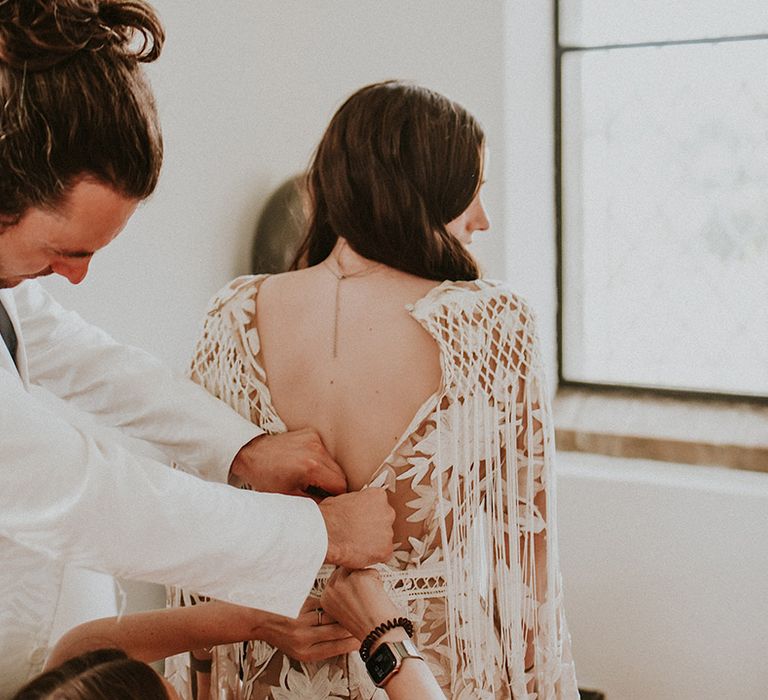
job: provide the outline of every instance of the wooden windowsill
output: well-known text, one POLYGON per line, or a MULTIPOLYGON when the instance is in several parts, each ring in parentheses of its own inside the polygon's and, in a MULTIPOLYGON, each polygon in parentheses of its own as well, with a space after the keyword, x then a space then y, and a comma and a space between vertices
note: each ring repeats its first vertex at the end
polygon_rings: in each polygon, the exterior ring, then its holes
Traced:
POLYGON ((715 465, 768 473, 768 405, 696 399, 684 399, 599 391, 570 387, 559 389, 553 404, 558 449, 631 458, 641 458, 696 465, 715 465))

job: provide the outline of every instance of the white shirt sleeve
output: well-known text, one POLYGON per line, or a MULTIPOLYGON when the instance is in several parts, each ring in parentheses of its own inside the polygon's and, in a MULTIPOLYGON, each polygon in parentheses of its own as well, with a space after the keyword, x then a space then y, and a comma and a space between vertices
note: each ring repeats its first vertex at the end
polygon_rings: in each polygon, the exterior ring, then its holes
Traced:
POLYGON ((89 414, 101 424, 117 428, 126 435, 149 443, 186 470, 209 480, 226 482, 232 460, 241 447, 264 431, 242 417, 189 380, 176 376, 156 359, 142 350, 119 344, 103 331, 85 322, 77 313, 65 310, 36 282, 26 282, 14 290, 14 294, 30 381, 89 414))
POLYGON ((135 457, 118 445, 103 443, 79 431, 31 396, 9 370, 0 368, 0 432, 3 436, 0 475, 0 535, 34 550, 113 575, 171 585, 181 585, 221 599, 295 617, 324 559, 327 544, 323 520, 316 505, 308 499, 243 491, 221 484, 209 483, 148 459, 135 457))

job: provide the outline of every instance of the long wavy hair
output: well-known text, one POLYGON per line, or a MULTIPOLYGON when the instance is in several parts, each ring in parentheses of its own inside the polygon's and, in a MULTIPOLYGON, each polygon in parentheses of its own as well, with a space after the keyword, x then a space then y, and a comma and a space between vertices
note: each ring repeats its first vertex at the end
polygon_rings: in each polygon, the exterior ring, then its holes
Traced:
POLYGON ((329 255, 340 236, 357 254, 420 277, 437 280, 470 280, 479 277, 478 265, 468 251, 445 228, 469 206, 481 185, 485 134, 476 120, 466 109, 435 91, 400 81, 388 81, 363 87, 348 98, 333 117, 320 142, 306 177, 310 208, 307 233, 294 260, 293 268, 319 263, 329 255))
POLYGON ((154 100, 140 64, 153 61, 160 55, 165 33, 156 12, 143 0, 0 0, 0 147, 0 225, 14 224, 30 207, 55 208, 62 203, 72 185, 85 176, 107 184, 126 197, 144 199, 155 189, 162 161, 162 139, 154 100))

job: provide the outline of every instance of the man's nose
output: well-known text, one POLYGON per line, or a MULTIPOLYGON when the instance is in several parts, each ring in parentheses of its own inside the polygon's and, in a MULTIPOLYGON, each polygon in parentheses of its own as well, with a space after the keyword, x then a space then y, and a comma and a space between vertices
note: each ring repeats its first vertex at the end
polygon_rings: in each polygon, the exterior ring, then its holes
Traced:
POLYGON ((51 268, 54 273, 62 276, 68 279, 71 284, 79 284, 86 276, 89 268, 90 258, 83 258, 81 259, 61 260, 51 264, 51 268))

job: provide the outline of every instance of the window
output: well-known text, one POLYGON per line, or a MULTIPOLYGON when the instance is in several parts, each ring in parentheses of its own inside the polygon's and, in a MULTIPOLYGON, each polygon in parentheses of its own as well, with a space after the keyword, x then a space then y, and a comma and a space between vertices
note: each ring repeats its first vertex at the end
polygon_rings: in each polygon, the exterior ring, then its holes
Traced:
POLYGON ((558 8, 559 190, 561 256, 560 367, 562 383, 653 389, 685 393, 768 398, 768 3, 763 0, 699 0, 695 3, 671 3, 660 0, 560 0, 558 8))

